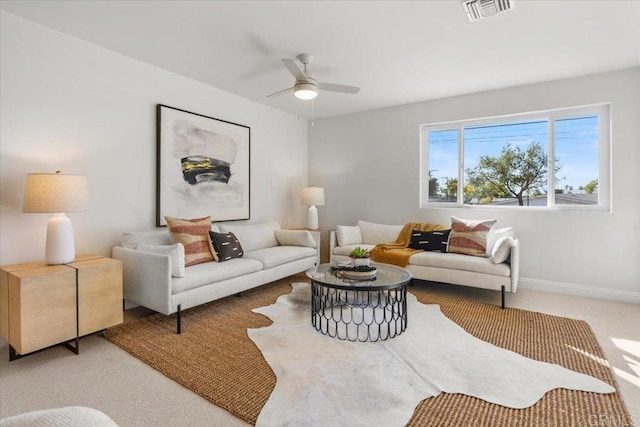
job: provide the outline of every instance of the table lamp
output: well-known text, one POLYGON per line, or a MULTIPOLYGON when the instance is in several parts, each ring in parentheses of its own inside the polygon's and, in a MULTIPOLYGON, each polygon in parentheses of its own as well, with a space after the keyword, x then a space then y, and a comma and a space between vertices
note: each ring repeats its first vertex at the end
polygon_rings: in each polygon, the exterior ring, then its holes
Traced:
POLYGON ((309 206, 308 210, 307 225, 307 229, 314 230, 318 229, 318 212, 316 206, 325 206, 325 201, 324 188, 318 187, 308 187, 302 189, 302 204, 309 206))
POLYGON ((64 213, 88 210, 88 184, 86 176, 70 175, 61 174, 58 170, 55 174, 39 173, 27 174, 24 196, 23 213, 54 213, 53 217, 48 221, 45 254, 47 264, 52 265, 70 263, 75 259, 75 251, 74 238, 71 220, 64 213))

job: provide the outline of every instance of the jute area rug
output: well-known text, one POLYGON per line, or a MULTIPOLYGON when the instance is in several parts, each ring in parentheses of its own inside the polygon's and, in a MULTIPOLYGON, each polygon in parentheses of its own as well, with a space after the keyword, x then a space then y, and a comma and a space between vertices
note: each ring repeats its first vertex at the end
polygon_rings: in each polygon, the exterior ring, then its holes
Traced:
MULTIPOLYGON (((275 376, 259 350, 247 335, 246 329, 268 326, 271 322, 267 317, 250 311, 255 308, 273 304, 279 296, 291 291, 290 283, 308 280, 304 276, 298 275, 244 293, 240 298, 233 296, 201 306, 183 312, 183 335, 175 335, 175 316, 153 315, 107 330, 105 336, 110 341, 165 375, 245 421, 254 424, 275 385, 275 376)), ((556 364, 600 379, 617 386, 595 336, 586 322, 517 309, 502 310, 497 306, 444 296, 437 296, 418 286, 409 289, 421 303, 438 304, 445 315, 476 337, 530 358, 556 364)), ((420 402, 408 426, 591 426, 600 419, 616 420, 617 425, 631 425, 631 419, 618 393, 603 394, 557 389, 549 392, 533 406, 523 409, 511 409, 465 395, 444 393, 420 402)))

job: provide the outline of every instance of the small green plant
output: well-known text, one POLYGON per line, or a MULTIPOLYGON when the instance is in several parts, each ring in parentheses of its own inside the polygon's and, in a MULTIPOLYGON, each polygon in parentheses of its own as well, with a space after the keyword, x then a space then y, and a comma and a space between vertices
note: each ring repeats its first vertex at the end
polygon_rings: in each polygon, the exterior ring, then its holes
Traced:
POLYGON ((350 256, 352 258, 369 258, 370 256, 368 249, 365 249, 358 246, 351 251, 350 256))

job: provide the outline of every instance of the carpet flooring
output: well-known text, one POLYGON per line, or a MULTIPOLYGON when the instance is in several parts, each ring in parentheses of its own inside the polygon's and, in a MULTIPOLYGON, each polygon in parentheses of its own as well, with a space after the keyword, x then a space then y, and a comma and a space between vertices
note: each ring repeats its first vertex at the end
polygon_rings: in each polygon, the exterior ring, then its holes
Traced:
MULTIPOLYGON (((257 348, 247 335, 246 329, 267 326, 272 322, 264 316, 250 312, 254 308, 273 304, 277 297, 291 290, 289 278, 243 293, 242 298, 230 297, 183 312, 183 335, 175 335, 175 316, 152 315, 108 330, 105 335, 107 339, 172 379, 243 420, 254 423, 275 385, 275 376, 257 348)), ((515 309, 501 310, 496 306, 451 297, 430 295, 427 289, 409 288, 419 301, 428 304, 439 304, 443 313, 476 337, 534 359, 556 364, 593 376, 617 387, 597 340, 586 322, 515 309)), ((603 419, 616 421, 618 425, 631 425, 631 419, 618 393, 600 394, 557 389, 548 393, 534 406, 524 409, 510 409, 460 394, 443 394, 423 401, 416 409, 409 426, 537 425, 552 426, 593 425, 603 419)))

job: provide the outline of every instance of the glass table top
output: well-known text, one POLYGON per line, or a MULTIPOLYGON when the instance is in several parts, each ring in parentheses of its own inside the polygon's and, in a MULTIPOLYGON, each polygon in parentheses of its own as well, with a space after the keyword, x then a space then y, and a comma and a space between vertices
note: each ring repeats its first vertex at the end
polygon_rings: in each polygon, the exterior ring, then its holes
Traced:
POLYGON ((338 277, 338 263, 322 264, 315 268, 309 270, 305 273, 310 279, 330 288, 360 290, 368 290, 391 289, 406 285, 411 280, 412 276, 410 272, 403 268, 389 264, 375 263, 371 262, 371 266, 376 267, 376 274, 375 279, 350 279, 338 277))

